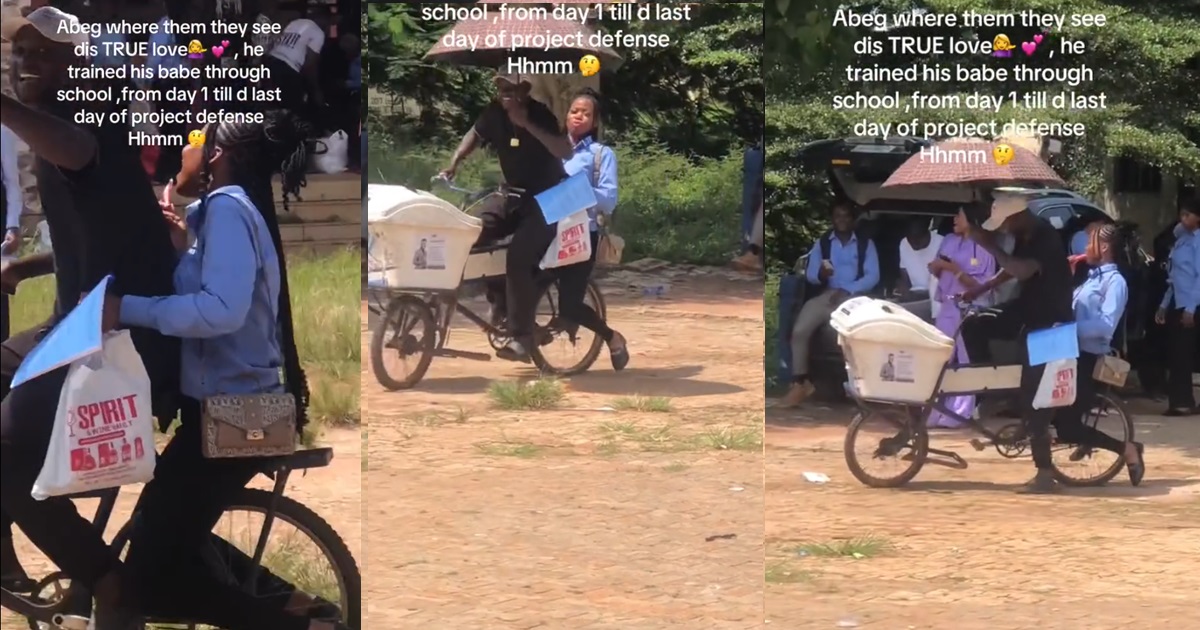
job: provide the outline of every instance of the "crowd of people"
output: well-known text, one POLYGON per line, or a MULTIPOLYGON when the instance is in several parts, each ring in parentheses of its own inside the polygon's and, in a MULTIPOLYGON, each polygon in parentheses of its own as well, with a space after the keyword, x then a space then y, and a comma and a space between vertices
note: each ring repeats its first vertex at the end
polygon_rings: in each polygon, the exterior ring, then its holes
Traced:
MULTIPOLYGON (((1101 357, 1118 353, 1130 299, 1127 233, 1113 221, 1091 221, 1064 239, 1055 227, 1029 210, 1024 196, 998 194, 989 218, 981 227, 960 210, 946 236, 931 232, 928 219, 915 220, 899 246, 900 275, 895 287, 901 295, 929 294, 932 319, 938 329, 955 340, 953 363, 994 364, 993 341, 1018 341, 1023 354, 1028 334, 1067 323, 1075 323, 1080 349, 1076 403, 1064 409, 1033 409, 1033 399, 1046 366, 1024 366, 1016 403, 1030 439, 1038 473, 1028 488, 1034 492, 1054 491, 1056 483, 1051 471, 1049 426, 1053 425, 1061 439, 1089 448, 1106 449, 1124 457, 1132 483, 1139 484, 1145 472, 1142 444, 1118 441, 1081 421, 1094 405, 1096 388, 1091 375, 1101 357), (963 303, 993 307, 996 316, 963 321, 963 303), (1003 289, 1016 283, 1016 296, 1010 300, 1003 289)), ((831 207, 832 228, 817 241, 809 255, 805 277, 818 293, 805 302, 791 323, 792 383, 783 403, 797 407, 815 393, 808 373, 813 334, 826 323, 834 310, 852 296, 876 293, 882 283, 876 242, 857 231, 854 205, 840 200, 831 207)), ((1176 224, 1169 230, 1174 240, 1164 263, 1168 282, 1153 323, 1167 332, 1172 342, 1163 346, 1167 366, 1168 416, 1196 416, 1199 412, 1192 382, 1196 343, 1195 311, 1200 302, 1200 209, 1195 198, 1182 201, 1176 224)), ((953 396, 941 403, 950 414, 934 410, 926 421, 930 427, 959 428, 965 418, 979 417, 974 396, 953 396)))
POLYGON ((490 148, 497 156, 507 192, 504 203, 492 206, 482 211, 483 227, 476 246, 483 246, 511 237, 507 250, 505 279, 489 283, 488 292, 493 325, 506 324, 511 341, 497 353, 500 358, 529 363, 534 334, 538 292, 539 263, 556 235, 556 224, 547 222, 535 197, 579 172, 586 173, 598 203, 588 210, 592 254, 588 261, 556 269, 560 295, 559 306, 561 316, 594 332, 606 342, 615 371, 624 369, 630 360, 625 338, 613 329, 585 301, 586 287, 596 262, 603 232, 615 213, 618 195, 616 154, 601 142, 601 100, 594 92, 584 90, 572 100, 563 125, 548 107, 531 97, 532 84, 526 76, 500 73, 493 79, 498 95, 466 133, 441 176, 453 180, 462 162, 478 148, 490 148))
MULTIPOLYGON (((286 110, 267 111, 264 122, 206 124, 204 146, 183 148, 171 183, 184 195, 199 198, 183 212, 158 198, 137 149, 127 144, 127 130, 117 125, 85 126, 73 123, 73 104, 58 99, 72 65, 81 63, 66 36, 79 18, 53 7, 40 7, 21 19, 4 19, 2 37, 11 44, 17 98, 0 95, 0 122, 36 156, 37 191, 53 242, 53 252, 3 260, 0 285, 18 301, 24 281, 53 274, 56 300, 47 320, 7 338, 0 348, 0 384, 3 398, 0 431, 0 580, 8 591, 28 594, 34 587, 15 554, 13 524, 96 602, 90 628, 113 630, 141 629, 144 616, 181 618, 224 628, 320 630, 343 628, 337 608, 264 572, 262 592, 280 595, 259 598, 221 580, 205 562, 204 550, 221 543, 210 532, 237 494, 255 475, 259 464, 251 459, 208 459, 201 453, 201 404, 212 397, 288 393, 295 401, 297 427, 305 426, 308 387, 298 354, 272 180, 281 179, 285 193, 296 193, 303 184, 309 134, 306 122, 286 110), (104 330, 127 329, 151 379, 153 413, 163 431, 176 417, 182 419, 159 458, 154 480, 145 486, 137 505, 138 521, 125 556, 118 560, 102 536, 66 497, 35 500, 30 491, 45 459, 69 367, 62 367, 11 388, 14 376, 24 359, 102 279, 112 276, 102 313, 104 330)), ((251 560, 225 544, 235 566, 249 566, 251 560)))

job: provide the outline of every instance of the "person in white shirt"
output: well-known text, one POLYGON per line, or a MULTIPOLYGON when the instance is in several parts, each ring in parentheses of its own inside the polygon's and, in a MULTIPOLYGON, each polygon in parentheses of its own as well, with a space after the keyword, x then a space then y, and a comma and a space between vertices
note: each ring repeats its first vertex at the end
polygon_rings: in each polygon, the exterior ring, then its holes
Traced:
POLYGON ((929 270, 929 266, 936 258, 943 239, 941 235, 929 230, 929 219, 914 219, 909 225, 905 238, 901 240, 899 247, 899 256, 901 273, 897 283, 897 293, 901 295, 930 293, 936 282, 929 270))
POLYGON ((314 21, 305 17, 300 17, 289 22, 276 39, 273 46, 267 54, 264 65, 269 69, 274 86, 280 89, 284 107, 311 121, 316 120, 317 114, 326 106, 319 79, 319 68, 320 54, 326 39, 324 30, 314 21))
MULTIPOLYGON (((17 136, 5 126, 0 125, 0 175, 2 175, 2 188, 0 188, 0 206, 4 208, 5 224, 4 238, 0 250, 0 259, 7 261, 11 257, 15 257, 21 247, 20 230, 20 218, 23 208, 23 197, 19 182, 17 150, 17 136)), ((9 300, 7 295, 3 295, 0 304, 0 341, 8 339, 10 329, 9 316, 9 300)))

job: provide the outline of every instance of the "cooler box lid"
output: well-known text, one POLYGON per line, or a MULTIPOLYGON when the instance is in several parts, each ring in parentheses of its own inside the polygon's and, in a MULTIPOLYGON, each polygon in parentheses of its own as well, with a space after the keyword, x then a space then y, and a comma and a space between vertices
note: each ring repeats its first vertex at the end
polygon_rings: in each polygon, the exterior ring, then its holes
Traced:
POLYGON ((837 333, 851 341, 865 341, 917 348, 938 349, 954 348, 954 341, 935 327, 897 304, 882 300, 863 296, 848 300, 831 315, 830 324, 837 333))
POLYGON ((428 192, 414 190, 403 186, 394 185, 368 184, 367 217, 368 223, 378 223, 454 229, 478 231, 482 226, 481 220, 464 213, 450 203, 428 192))

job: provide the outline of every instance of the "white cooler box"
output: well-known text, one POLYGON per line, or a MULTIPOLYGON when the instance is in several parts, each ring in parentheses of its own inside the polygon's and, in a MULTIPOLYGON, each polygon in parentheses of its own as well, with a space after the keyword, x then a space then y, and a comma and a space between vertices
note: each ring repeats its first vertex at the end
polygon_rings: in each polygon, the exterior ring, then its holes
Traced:
POLYGON ((462 212, 448 202, 430 193, 409 189, 401 186, 372 184, 368 186, 367 217, 371 240, 371 256, 382 269, 385 283, 390 289, 453 290, 459 286, 470 251, 482 229, 482 220, 462 212))
POLYGON ((847 301, 831 315, 830 324, 837 333, 846 358, 851 390, 861 398, 906 402, 923 402, 931 397, 942 369, 953 353, 954 341, 930 324, 896 304, 868 297, 858 297, 847 301))

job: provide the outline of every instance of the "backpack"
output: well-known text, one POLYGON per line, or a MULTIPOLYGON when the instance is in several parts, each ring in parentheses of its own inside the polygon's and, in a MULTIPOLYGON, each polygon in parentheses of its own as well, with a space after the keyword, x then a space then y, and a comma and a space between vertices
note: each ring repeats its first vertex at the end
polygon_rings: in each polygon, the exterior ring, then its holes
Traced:
MULTIPOLYGON (((865 261, 870 240, 856 230, 855 235, 857 250, 857 271, 856 280, 861 279, 865 274, 865 261)), ((832 243, 834 236, 833 231, 829 229, 820 239, 819 243, 821 256, 821 260, 829 260, 831 256, 832 243)))

